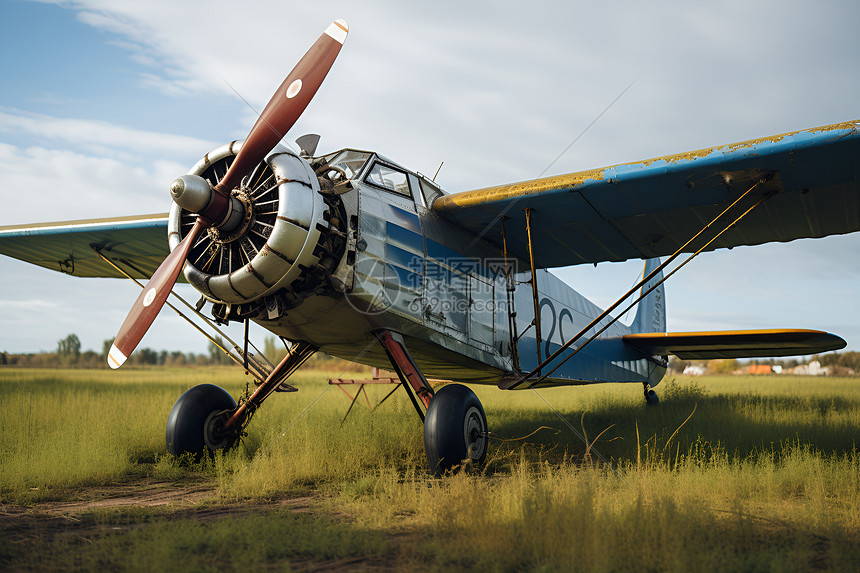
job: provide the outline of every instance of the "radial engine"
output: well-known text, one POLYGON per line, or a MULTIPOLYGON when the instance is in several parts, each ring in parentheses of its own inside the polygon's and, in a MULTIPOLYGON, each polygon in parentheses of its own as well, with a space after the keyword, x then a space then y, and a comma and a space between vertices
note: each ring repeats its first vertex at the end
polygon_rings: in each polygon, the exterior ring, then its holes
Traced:
MULTIPOLYGON (((331 182, 317 175, 307 161, 286 147, 278 146, 230 192, 229 206, 222 222, 206 229, 192 246, 184 268, 184 277, 213 304, 213 315, 221 321, 251 319, 275 320, 313 294, 341 295, 349 286, 351 279, 345 260, 347 241, 347 216, 342 199, 331 190, 331 182)), ((199 213, 204 212, 214 195, 209 191, 226 173, 241 148, 242 142, 233 142, 216 148, 197 163, 190 172, 174 181, 170 189, 174 200, 169 219, 169 239, 172 251, 195 225, 199 213)))

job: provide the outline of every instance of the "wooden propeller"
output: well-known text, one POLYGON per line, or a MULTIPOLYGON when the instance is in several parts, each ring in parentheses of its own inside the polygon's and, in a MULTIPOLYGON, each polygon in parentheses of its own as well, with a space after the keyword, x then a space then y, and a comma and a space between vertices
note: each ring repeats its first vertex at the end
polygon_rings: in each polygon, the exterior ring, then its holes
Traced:
POLYGON ((336 20, 324 32, 287 76, 273 96, 252 128, 227 173, 212 189, 213 199, 205 209, 200 212, 193 228, 163 261, 137 299, 119 330, 108 356, 108 363, 111 368, 119 368, 140 342, 164 304, 176 281, 192 246, 206 228, 219 225, 227 214, 229 193, 241 183, 242 178, 264 159, 295 123, 312 99, 335 60, 347 36, 348 26, 344 20, 336 20))

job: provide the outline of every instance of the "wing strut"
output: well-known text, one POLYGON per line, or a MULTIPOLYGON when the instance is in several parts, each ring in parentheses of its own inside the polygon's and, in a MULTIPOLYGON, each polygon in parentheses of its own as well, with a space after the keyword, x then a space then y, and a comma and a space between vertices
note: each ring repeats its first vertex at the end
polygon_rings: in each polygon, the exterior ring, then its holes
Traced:
POLYGON ((508 253, 504 222, 507 217, 503 216, 499 219, 501 228, 503 252, 506 283, 506 298, 508 306, 507 310, 509 325, 511 352, 514 367, 519 371, 519 358, 517 344, 519 337, 517 333, 516 312, 514 305, 514 295, 516 288, 514 281, 514 275, 512 267, 508 263, 508 253))
POLYGON ((663 277, 624 309, 618 316, 613 318, 548 372, 541 376, 541 370, 558 357, 592 328, 597 325, 634 293, 645 285, 679 256, 686 247, 705 232, 755 189, 769 180, 772 174, 764 176, 698 232, 674 253, 635 285, 614 303, 571 338, 530 372, 518 379, 502 381, 498 386, 503 389, 514 389, 528 381, 528 388, 532 388, 544 380, 613 324, 636 304, 703 251, 727 231, 763 202, 774 195, 776 191, 767 192, 736 218, 726 225, 699 249, 690 255, 667 275, 663 277), (539 376, 536 380, 530 380, 535 374, 539 376))
POLYGON ((524 208, 529 255, 531 274, 531 283, 534 307, 534 319, 533 323, 536 329, 536 340, 537 360, 539 365, 533 372, 540 374, 540 370, 542 365, 541 342, 540 308, 534 258, 532 242, 531 221, 532 208, 524 208))
MULTIPOLYGON (((169 302, 164 303, 169 307, 229 357, 234 362, 239 365, 243 365, 246 371, 256 379, 258 384, 263 382, 270 370, 274 367, 261 351, 254 346, 258 354, 249 356, 246 345, 244 353, 237 343, 230 338, 227 334, 196 308, 189 303, 177 293, 172 290, 171 294, 175 297, 223 338, 222 342, 193 321, 178 308, 169 302), (232 352, 225 347, 223 339, 232 344, 232 352), (259 363, 257 357, 262 358, 267 364, 259 363)), ((125 277, 133 281, 142 288, 146 286, 121 267, 114 261, 106 257, 98 246, 94 246, 93 251, 104 261, 125 277)), ((126 265, 133 271, 145 276, 147 273, 125 260, 126 265)))

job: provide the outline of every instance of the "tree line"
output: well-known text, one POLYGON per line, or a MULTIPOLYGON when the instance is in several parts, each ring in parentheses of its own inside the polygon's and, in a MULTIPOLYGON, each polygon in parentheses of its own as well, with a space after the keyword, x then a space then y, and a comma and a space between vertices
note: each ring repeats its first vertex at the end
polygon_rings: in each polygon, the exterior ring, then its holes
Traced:
POLYGON ((856 373, 860 373, 860 352, 849 351, 845 352, 830 353, 820 356, 817 355, 812 358, 818 360, 822 366, 828 367, 837 372, 850 370, 856 373))
MULTIPOLYGON (((22 353, 0 352, 0 366, 36 367, 107 368, 107 357, 114 338, 103 340, 101 352, 90 350, 81 350, 81 342, 76 334, 72 333, 57 342, 56 352, 22 353)), ((199 353, 138 348, 129 357, 125 365, 136 367, 170 367, 232 365, 234 361, 221 349, 230 347, 219 337, 215 337, 215 342, 209 342, 206 354, 199 353)), ((310 368, 331 370, 348 368, 351 363, 322 353, 316 353, 305 365, 310 368)), ((286 355, 286 348, 274 337, 269 336, 264 339, 263 354, 276 365, 286 355)), ((256 353, 252 348, 249 353, 256 353)))
MULTIPOLYGON (((57 342, 56 352, 16 353, 0 352, 0 365, 35 367, 54 367, 107 368, 107 355, 114 341, 114 338, 103 340, 101 352, 90 350, 82 350, 79 337, 72 333, 57 342)), ((233 363, 228 356, 211 341, 206 354, 186 353, 179 351, 157 350, 149 348, 138 348, 128 359, 126 364, 133 366, 167 366, 171 367, 220 365, 233 363)), ((220 338, 216 338, 220 346, 224 345, 220 338)))

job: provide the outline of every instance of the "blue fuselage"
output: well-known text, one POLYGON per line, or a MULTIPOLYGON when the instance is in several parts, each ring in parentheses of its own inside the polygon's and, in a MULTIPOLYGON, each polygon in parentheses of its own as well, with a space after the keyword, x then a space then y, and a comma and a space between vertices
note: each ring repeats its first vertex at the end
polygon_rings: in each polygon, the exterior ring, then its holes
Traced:
MULTIPOLYGON (((345 297, 311 296, 299 307, 276 321, 260 323, 280 336, 308 341, 327 353, 361 363, 386 367, 388 360, 370 332, 381 327, 403 334, 413 356, 428 377, 491 385, 528 371, 598 316, 602 310, 546 270, 540 269, 535 273, 541 322, 538 337, 529 263, 509 256, 493 240, 499 238, 499 228, 491 229, 482 239, 437 216, 424 202, 357 180, 352 190, 342 196, 348 213, 355 212, 357 219, 351 280, 345 297)), ((600 336, 546 379, 547 385, 628 382, 657 384, 666 370, 623 343, 621 337, 634 329, 617 320, 600 336)), ((612 320, 609 316, 574 344, 563 356, 569 354, 601 326, 612 320)), ((419 188, 419 175, 405 171, 414 189, 419 188)))

